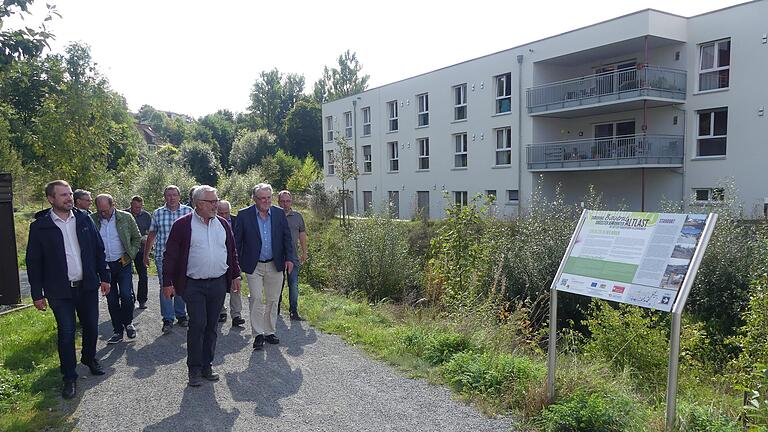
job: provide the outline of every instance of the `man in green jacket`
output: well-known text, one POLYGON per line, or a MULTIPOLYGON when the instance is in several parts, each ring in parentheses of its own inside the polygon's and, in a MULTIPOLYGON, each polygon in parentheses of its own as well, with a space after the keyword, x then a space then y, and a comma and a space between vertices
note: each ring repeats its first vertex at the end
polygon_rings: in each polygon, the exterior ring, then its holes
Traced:
POLYGON ((113 345, 122 341, 124 332, 130 340, 136 337, 136 330, 132 323, 135 302, 133 290, 132 275, 132 262, 141 247, 141 237, 137 224, 130 213, 116 209, 113 197, 107 194, 101 194, 96 197, 97 212, 90 215, 94 222, 104 244, 106 259, 112 278, 112 288, 107 295, 108 307, 114 332, 113 336, 106 342, 113 345))

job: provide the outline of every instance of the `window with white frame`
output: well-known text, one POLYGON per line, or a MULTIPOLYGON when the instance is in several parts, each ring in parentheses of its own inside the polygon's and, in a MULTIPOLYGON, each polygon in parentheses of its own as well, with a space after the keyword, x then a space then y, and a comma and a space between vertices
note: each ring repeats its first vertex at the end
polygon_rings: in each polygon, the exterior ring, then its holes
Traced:
POLYGON ((519 201, 519 190, 507 190, 507 201, 511 203, 514 203, 519 201))
POLYGON ((352 137, 353 129, 352 112, 350 111, 344 113, 345 123, 345 137, 349 139, 353 138, 352 137))
POLYGON ((328 142, 332 142, 334 139, 333 122, 333 118, 332 116, 328 116, 325 118, 326 122, 327 140, 328 142))
POLYGON ((708 156, 726 156, 727 132, 727 124, 728 112, 727 107, 701 111, 698 112, 697 156, 703 157, 708 156))
POLYGON ((724 199, 724 188, 695 188, 694 191, 694 195, 695 201, 700 202, 722 202, 724 199))
POLYGON ((387 110, 389 122, 388 123, 388 131, 393 132, 398 130, 398 105, 397 100, 387 102, 387 110))
POLYGON ((371 145, 362 145, 363 159, 363 173, 372 173, 372 160, 371 145))
POLYGON ((454 166, 458 168, 467 167, 468 160, 467 141, 467 134, 465 133, 454 134, 453 137, 455 147, 454 166))
POLYGON ((495 105, 495 113, 505 113, 511 111, 511 73, 508 73, 496 76, 495 77, 496 96, 495 105))
POLYGON ((419 127, 428 126, 429 124, 429 102, 428 93, 417 95, 418 112, 417 113, 417 124, 419 127))
POLYGON ((467 119, 467 84, 465 83, 453 87, 454 115, 454 121, 467 119))
POLYGON ((398 141, 388 142, 387 145, 389 160, 389 171, 394 172, 399 171, 399 154, 398 141))
POLYGON ((466 206, 468 203, 468 192, 466 191, 454 191, 454 204, 457 206, 466 206))
POLYGON ((511 127, 506 127, 504 128, 496 129, 496 139, 495 162, 496 165, 511 165, 511 127))
POLYGON ((429 158, 430 154, 429 143, 429 138, 420 138, 417 140, 419 152, 418 164, 419 170, 429 170, 429 158))
POLYGON ((335 173, 335 168, 334 151, 332 150, 327 150, 326 155, 326 161, 327 171, 328 175, 334 175, 335 173))
POLYGON ((361 109, 362 114, 362 118, 363 136, 371 136, 371 114, 370 107, 365 107, 361 109))
POLYGON ((699 90, 704 91, 729 87, 730 61, 730 53, 731 43, 729 38, 717 41, 711 42, 700 45, 700 60, 699 83, 699 90))

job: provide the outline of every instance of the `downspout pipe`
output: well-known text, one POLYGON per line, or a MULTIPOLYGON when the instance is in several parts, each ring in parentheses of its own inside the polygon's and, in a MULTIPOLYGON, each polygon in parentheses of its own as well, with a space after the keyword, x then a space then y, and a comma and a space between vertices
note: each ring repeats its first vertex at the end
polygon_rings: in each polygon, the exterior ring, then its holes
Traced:
POLYGON ((523 163, 523 153, 522 130, 522 112, 523 108, 522 85, 522 73, 523 55, 517 55, 518 71, 517 77, 518 85, 518 117, 517 121, 518 161, 518 179, 517 183, 518 189, 518 196, 517 215, 519 218, 521 214, 522 198, 521 190, 523 163))
MULTIPOLYGON (((357 95, 355 99, 352 100, 352 104, 353 108, 352 112, 353 120, 353 139, 354 157, 356 168, 358 164, 357 133, 357 100, 361 98, 357 95)), ((358 188, 358 176, 356 175, 354 179, 355 189, 353 198, 355 215, 359 215, 360 213, 358 207, 358 188)))

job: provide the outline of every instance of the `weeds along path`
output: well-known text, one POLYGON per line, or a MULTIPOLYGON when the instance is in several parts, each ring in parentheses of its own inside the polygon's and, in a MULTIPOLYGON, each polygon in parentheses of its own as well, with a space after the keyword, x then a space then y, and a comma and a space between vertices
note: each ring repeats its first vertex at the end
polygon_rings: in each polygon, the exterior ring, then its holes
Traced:
POLYGON ((348 346, 338 337, 317 332, 307 322, 295 323, 282 318, 278 319, 279 345, 266 345, 263 351, 252 351, 251 329, 238 330, 225 323, 219 337, 214 368, 222 376, 221 381, 196 388, 187 388, 186 351, 186 330, 175 326, 171 334, 161 335, 157 277, 150 276, 149 309, 136 311, 137 339, 115 345, 105 345, 112 331, 105 299, 101 299, 100 334, 97 350, 107 374, 101 377, 89 376, 84 366, 79 366, 78 396, 72 403, 74 428, 84 431, 390 431, 509 431, 515 426, 511 418, 487 418, 472 407, 453 399, 448 389, 404 377, 388 366, 374 361, 358 350, 348 346))

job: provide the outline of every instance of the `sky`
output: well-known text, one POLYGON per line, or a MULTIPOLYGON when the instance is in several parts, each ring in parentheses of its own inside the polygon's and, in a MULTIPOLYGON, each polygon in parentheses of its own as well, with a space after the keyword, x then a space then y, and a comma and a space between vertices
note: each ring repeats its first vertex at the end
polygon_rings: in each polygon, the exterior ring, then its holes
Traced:
MULTIPOLYGON (((233 0, 204 1, 192 0, 51 0, 61 15, 47 25, 56 37, 51 46, 53 52, 63 52, 64 47, 75 40, 88 44, 99 69, 109 80, 112 88, 126 97, 130 109, 135 112, 146 103, 158 109, 200 117, 224 108, 238 113, 248 108, 250 91, 260 72, 277 68, 280 72, 304 74, 306 81, 305 92, 310 93, 324 66, 334 66, 339 55, 348 49, 356 52, 365 73, 370 75, 369 88, 374 87, 647 8, 652 8, 684 16, 690 16, 744 2, 740 0, 571 0, 505 1, 501 0, 441 1, 424 0, 350 1, 324 0, 259 1, 233 0)), ((46 1, 36 0, 31 15, 23 23, 34 27, 44 16, 46 1)), ((18 24, 10 21, 9 29, 18 24)))

